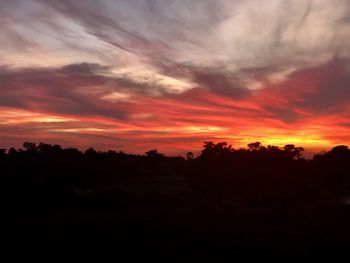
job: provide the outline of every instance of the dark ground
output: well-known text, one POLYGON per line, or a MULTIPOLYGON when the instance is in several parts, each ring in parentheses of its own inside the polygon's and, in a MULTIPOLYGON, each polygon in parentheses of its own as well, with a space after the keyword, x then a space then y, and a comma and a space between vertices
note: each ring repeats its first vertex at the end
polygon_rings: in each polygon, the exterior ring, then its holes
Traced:
POLYGON ((181 258, 191 256, 198 258, 217 257, 228 257, 244 262, 262 262, 262 260, 275 260, 279 262, 315 262, 321 259, 335 260, 344 257, 349 259, 350 207, 338 204, 318 205, 312 204, 300 206, 273 207, 233 207, 229 205, 201 205, 195 202, 176 204, 170 200, 149 204, 140 199, 127 206, 120 204, 114 206, 101 208, 97 207, 62 207, 54 209, 18 209, 6 210, 2 212, 1 238, 4 243, 3 247, 22 248, 44 248, 65 250, 78 249, 113 252, 131 257, 181 258))
POLYGON ((59 146, 25 144, 25 150, 0 151, 0 238, 2 251, 13 249, 17 255, 26 250, 43 252, 53 250, 60 256, 72 250, 88 257, 91 253, 112 254, 114 259, 160 259, 164 261, 198 261, 202 260, 244 262, 350 262, 350 206, 340 202, 343 198, 350 195, 350 150, 344 146, 335 147, 331 151, 307 161, 300 156, 301 148, 289 145, 282 149, 277 147, 264 147, 257 143, 250 144, 249 149, 235 150, 223 143, 215 144, 210 142, 205 144, 202 154, 196 158, 189 154, 187 160, 180 157, 166 157, 154 150, 140 156, 114 152, 97 152, 90 148, 84 153, 74 149, 63 149, 59 146))

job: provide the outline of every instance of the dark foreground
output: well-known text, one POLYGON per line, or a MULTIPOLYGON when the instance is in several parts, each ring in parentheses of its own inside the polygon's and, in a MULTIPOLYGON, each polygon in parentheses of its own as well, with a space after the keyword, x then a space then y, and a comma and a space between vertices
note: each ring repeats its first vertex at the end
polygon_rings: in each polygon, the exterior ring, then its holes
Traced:
POLYGON ((335 148, 330 152, 305 161, 300 155, 301 148, 290 147, 286 149, 262 148, 257 144, 251 145, 250 149, 236 151, 224 145, 206 144, 201 156, 195 158, 189 153, 187 160, 179 157, 166 157, 154 151, 150 151, 143 157, 114 152, 98 153, 92 150, 82 153, 72 149, 64 150, 57 146, 27 144, 25 150, 8 152, 0 156, 0 164, 3 172, 1 176, 1 249, 14 248, 20 251, 24 249, 53 249, 61 252, 82 250, 85 256, 96 252, 111 252, 119 259, 125 257, 185 261, 207 259, 215 260, 228 259, 234 262, 302 262, 339 261, 346 262, 350 261, 350 207, 340 200, 349 195, 349 178, 350 151, 345 147, 335 148))
POLYGON ((130 257, 181 258, 185 256, 192 256, 197 258, 216 257, 230 257, 241 262, 260 262, 264 260, 276 260, 280 262, 299 262, 303 261, 316 262, 320 259, 334 260, 342 258, 349 259, 350 208, 340 205, 313 205, 281 207, 259 207, 201 206, 194 203, 174 204, 169 200, 149 206, 141 200, 128 206, 77 208, 73 206, 53 209, 15 209, 11 211, 3 211, 1 228, 3 247, 22 248, 44 248, 57 249, 63 251, 73 249, 84 249, 87 253, 94 251, 107 251, 130 257))

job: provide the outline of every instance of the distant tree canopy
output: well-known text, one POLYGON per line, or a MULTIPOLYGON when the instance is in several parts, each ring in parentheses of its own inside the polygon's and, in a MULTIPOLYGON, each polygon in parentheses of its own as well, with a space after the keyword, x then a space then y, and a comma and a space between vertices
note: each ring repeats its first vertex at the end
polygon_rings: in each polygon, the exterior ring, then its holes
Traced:
POLYGON ((261 144, 263 143, 257 142, 247 144, 247 149, 242 149, 236 150, 230 145, 225 142, 214 143, 210 141, 205 141, 203 147, 202 153, 200 157, 203 158, 212 158, 217 159, 227 155, 232 154, 236 152, 244 152, 248 153, 249 152, 260 153, 266 155, 268 155, 272 153, 277 154, 283 155, 287 158, 292 159, 298 159, 302 158, 302 154, 304 150, 302 147, 297 147, 292 144, 285 145, 284 147, 272 146, 270 145, 266 147, 261 144))
POLYGON ((231 145, 227 146, 227 143, 225 142, 220 142, 216 144, 210 141, 205 141, 203 146, 204 148, 200 157, 208 158, 212 158, 217 159, 223 157, 224 155, 229 153, 233 151, 233 149, 231 145))
POLYGON ((251 143, 247 145, 249 150, 254 151, 259 151, 263 149, 265 149, 260 142, 253 142, 255 143, 251 143))
POLYGON ((186 157, 187 160, 192 160, 194 158, 194 154, 191 152, 187 152, 186 157))
MULTIPOLYGON (((283 153, 288 154, 289 157, 294 158, 302 158, 302 154, 304 150, 302 147, 297 147, 293 144, 289 144, 282 147, 268 145, 267 147, 263 146, 260 142, 249 143, 246 149, 235 149, 226 142, 221 142, 215 143, 211 141, 205 141, 203 145, 203 149, 198 158, 211 158, 218 159, 230 153, 239 152, 258 152, 283 153)), ((89 148, 83 152, 74 148, 63 148, 59 145, 55 145, 43 143, 37 144, 33 142, 24 142, 22 149, 11 148, 7 151, 4 149, 0 149, 0 155, 12 155, 19 154, 23 152, 33 153, 50 154, 66 152, 73 152, 91 156, 101 154, 116 154, 117 152, 110 150, 106 152, 99 152, 92 148, 89 148)), ((340 145, 335 147, 330 152, 326 153, 329 155, 346 154, 350 151, 347 146, 340 145)), ((145 152, 145 156, 150 157, 165 157, 165 154, 159 153, 157 149, 153 149, 145 152)), ((190 160, 194 158, 194 154, 191 152, 186 152, 186 159, 190 160)))
POLYGON ((158 157, 164 157, 164 155, 160 153, 159 153, 157 149, 155 149, 145 152, 146 156, 149 157, 153 158, 158 157))
POLYGON ((280 147, 271 145, 265 146, 258 142, 249 143, 246 148, 235 149, 225 142, 219 142, 205 141, 201 154, 195 157, 192 152, 188 152, 185 157, 170 157, 160 153, 155 149, 149 150, 143 155, 136 155, 113 151, 97 151, 92 148, 83 151, 73 148, 64 148, 59 145, 54 145, 43 143, 24 142, 22 149, 11 148, 7 151, 0 148, 0 163, 1 173, 0 180, 2 200, 8 200, 12 198, 22 202, 35 199, 36 202, 54 199, 58 202, 71 199, 79 192, 93 189, 103 193, 109 189, 117 189, 122 184, 130 185, 136 178, 144 182, 154 178, 183 177, 187 180, 193 195, 224 200, 236 199, 245 200, 279 200, 291 198, 295 200, 299 198, 340 198, 350 194, 350 151, 348 147, 343 145, 337 146, 325 153, 316 155, 311 160, 307 160, 302 157, 304 149, 291 144, 280 147))

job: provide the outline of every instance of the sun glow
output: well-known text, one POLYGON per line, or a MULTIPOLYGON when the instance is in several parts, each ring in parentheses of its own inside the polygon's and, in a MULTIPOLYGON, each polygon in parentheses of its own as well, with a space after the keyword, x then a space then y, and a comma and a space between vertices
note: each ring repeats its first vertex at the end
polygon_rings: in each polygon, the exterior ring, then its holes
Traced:
POLYGON ((109 148, 113 145, 126 151, 136 149, 141 152, 153 147, 169 153, 188 151, 201 147, 203 141, 226 141, 236 147, 244 147, 249 143, 259 141, 265 145, 283 146, 290 144, 322 151, 341 144, 350 144, 350 73, 350 39, 349 0, 339 0, 336 5, 328 1, 281 0, 277 1, 240 0, 230 1, 172 1, 170 6, 163 1, 79 1, 79 5, 71 1, 0 1, 0 146, 20 145, 24 140, 59 142, 69 145, 87 145, 109 148))
POLYGON ((0 124, 12 124, 29 123, 33 122, 34 123, 54 123, 65 122, 74 121, 77 119, 54 115, 35 112, 22 110, 4 108, 0 108, 0 124))
POLYGON ((235 144, 240 147, 244 147, 249 143, 258 141, 262 143, 262 144, 266 146, 270 145, 277 146, 284 146, 288 144, 292 144, 305 147, 309 149, 319 149, 328 148, 332 147, 333 143, 331 141, 315 136, 300 137, 284 135, 267 137, 259 136, 241 136, 214 136, 217 138, 230 140, 234 140, 235 144))

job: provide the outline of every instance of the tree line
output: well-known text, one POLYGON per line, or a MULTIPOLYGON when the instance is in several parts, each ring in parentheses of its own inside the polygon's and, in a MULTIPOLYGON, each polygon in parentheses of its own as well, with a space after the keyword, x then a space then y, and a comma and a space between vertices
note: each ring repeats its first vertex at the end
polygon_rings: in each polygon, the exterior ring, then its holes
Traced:
POLYGON ((135 180, 139 185, 151 181, 155 183, 162 181, 162 188, 178 182, 167 178, 183 178, 186 183, 178 188, 187 187, 185 191, 179 191, 175 198, 195 199, 211 202, 254 205, 264 204, 329 200, 338 200, 350 194, 350 151, 347 146, 339 145, 325 153, 316 155, 311 159, 304 159, 303 154, 304 148, 289 144, 283 147, 273 146, 265 146, 258 142, 248 144, 246 148, 236 149, 225 142, 215 143, 210 141, 204 143, 201 154, 195 157, 193 153, 187 152, 186 158, 166 156, 154 149, 146 152, 143 156, 114 151, 97 151, 92 148, 83 151, 73 148, 64 148, 59 145, 25 142, 21 149, 0 149, 0 164, 1 174, 0 178, 1 202, 9 206, 47 205, 51 206, 84 202, 106 204, 129 198, 128 187, 135 187, 135 180))

